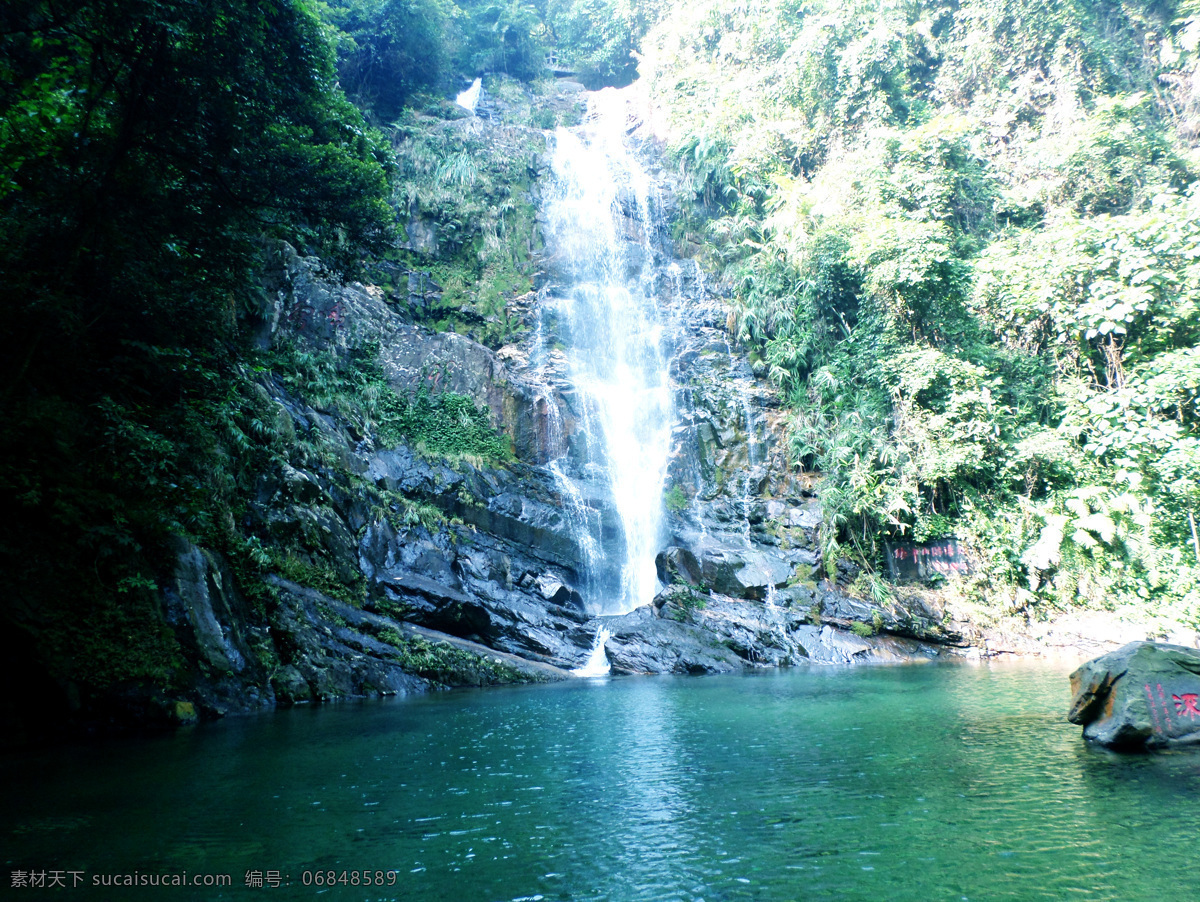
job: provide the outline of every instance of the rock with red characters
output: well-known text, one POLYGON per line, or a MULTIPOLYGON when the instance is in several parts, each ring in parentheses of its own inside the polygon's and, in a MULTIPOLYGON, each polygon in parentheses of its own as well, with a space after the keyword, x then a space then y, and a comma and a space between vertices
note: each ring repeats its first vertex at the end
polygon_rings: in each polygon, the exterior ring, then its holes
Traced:
POLYGON ((1200 742, 1200 650, 1183 646, 1139 641, 1088 662, 1071 674, 1072 705, 1067 719, 1083 726, 1085 738, 1111 748, 1128 750, 1147 749, 1200 742))

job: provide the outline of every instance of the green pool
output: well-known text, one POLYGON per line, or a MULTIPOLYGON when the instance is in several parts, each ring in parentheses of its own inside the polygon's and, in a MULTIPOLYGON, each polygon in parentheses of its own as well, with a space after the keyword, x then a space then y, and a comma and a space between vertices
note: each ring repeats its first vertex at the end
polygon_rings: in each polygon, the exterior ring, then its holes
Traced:
POLYGON ((1200 900, 1200 751, 1127 758, 1086 746, 1066 719, 1066 669, 1011 664, 805 669, 730 677, 630 678, 513 689, 456 692, 382 703, 295 710, 201 727, 174 735, 6 755, 2 816, 6 890, 17 877, 58 874, 66 889, 30 889, 20 897, 189 899, 618 900, 1144 900, 1200 900), (230 886, 98 887, 111 877, 139 880, 229 881, 230 886))

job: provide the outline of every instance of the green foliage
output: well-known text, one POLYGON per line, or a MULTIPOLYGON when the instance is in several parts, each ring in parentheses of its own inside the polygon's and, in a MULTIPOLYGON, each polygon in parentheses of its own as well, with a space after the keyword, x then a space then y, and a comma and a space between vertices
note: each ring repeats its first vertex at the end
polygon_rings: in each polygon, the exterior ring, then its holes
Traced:
POLYGON ((418 91, 443 89, 450 78, 451 24, 462 17, 458 7, 446 0, 346 0, 340 3, 336 0, 323 8, 324 17, 338 32, 338 77, 348 96, 359 106, 386 123, 394 120, 418 91))
POLYGON ((641 3, 630 0, 549 0, 546 17, 561 64, 569 65, 590 90, 605 86, 623 86, 633 81, 637 73, 636 51, 641 40, 667 4, 662 0, 647 0, 641 3))
POLYGON ((470 74, 501 73, 526 81, 539 77, 544 67, 546 30, 538 6, 522 0, 464 0, 462 8, 466 21, 465 36, 459 58, 462 69, 470 74))
POLYGON ((796 564, 791 575, 787 581, 787 586, 804 586, 816 589, 814 569, 811 565, 803 563, 796 564))
POLYGON ((418 637, 404 637, 392 629, 380 637, 396 648, 396 658, 406 671, 447 686, 479 686, 512 683, 523 683, 536 681, 533 677, 497 659, 477 654, 444 642, 434 642, 418 637))
POLYGON ((1181 85, 1200 71, 1198 10, 1158 4, 1047 4, 1033 0, 902 3, 767 3, 752 17, 728 0, 694 0, 674 5, 646 39, 644 68, 694 203, 683 230, 733 286, 737 335, 787 397, 792 413, 790 448, 797 465, 821 471, 824 520, 818 539, 831 577, 841 555, 872 569, 883 562, 883 537, 923 540, 955 533, 978 551, 982 580, 1002 595, 1024 590, 1035 605, 1105 604, 1127 599, 1170 608, 1183 619, 1200 615, 1191 527, 1196 506, 1197 274, 1195 159, 1186 146, 1200 121, 1182 89, 1166 98, 1158 85, 1181 85))
MULTIPOLYGON (((862 571, 857 575, 851 588, 854 593, 868 599, 876 605, 885 606, 893 602, 895 598, 893 589, 878 574, 868 571, 862 571)), ((878 611, 872 613, 872 624, 873 632, 877 633, 881 631, 883 626, 882 614, 878 611)))
POLYGON ((394 396, 383 404, 379 428, 380 439, 388 445, 405 441, 421 452, 446 457, 471 456, 490 461, 504 461, 512 457, 508 445, 491 424, 488 412, 476 405, 472 398, 451 392, 431 394, 423 384, 416 394, 407 400, 394 396))
POLYGON ((1026 464, 1061 473, 1041 475, 1046 492, 1025 510, 1035 534, 1020 562, 1032 588, 1043 589, 1064 604, 1077 594, 1094 599, 1125 594, 1142 598, 1183 595, 1192 590, 1191 519, 1199 498, 1196 487, 1200 466, 1197 443, 1195 345, 1200 336, 1200 275, 1194 262, 1200 258, 1200 200, 1193 194, 1159 196, 1144 213, 1084 220, 1056 233, 1013 237, 1010 243, 996 245, 981 264, 977 303, 1004 341, 1048 360, 1057 374, 1057 430, 1061 446, 1048 448, 1026 464))
MULTIPOLYGON (((536 253, 541 247, 531 193, 536 157, 544 148, 542 133, 521 129, 492 129, 485 133, 413 115, 395 126, 392 135, 399 166, 393 189, 393 203, 411 228, 424 228, 436 235, 436 247, 394 252, 390 256, 407 267, 429 271, 443 291, 424 316, 427 322, 440 330, 454 329, 495 348, 511 340, 521 324, 509 315, 508 300, 532 290, 536 253)), ((523 89, 508 80, 489 79, 489 89, 509 88, 523 95, 523 89)), ((387 277, 381 272, 379 281, 387 288, 387 277)))
POLYGON ((690 505, 690 500, 681 487, 676 483, 665 495, 664 502, 668 510, 674 513, 680 513, 688 509, 690 505))
MULTIPOLYGON (((487 409, 477 406, 472 398, 452 392, 432 392, 426 378, 411 397, 402 397, 387 383, 378 359, 378 346, 368 346, 355 350, 346 359, 328 350, 305 350, 294 344, 282 343, 262 360, 274 371, 288 389, 318 409, 334 412, 365 434, 375 434, 385 447, 405 443, 424 454, 452 458, 469 457, 483 462, 504 463, 513 457, 506 439, 492 426, 487 409)), ((426 521, 431 513, 405 500, 405 522, 426 521)), ((426 375, 440 380, 439 374, 426 375)))
POLYGON ((671 592, 666 610, 666 616, 679 622, 691 622, 696 612, 705 609, 708 600, 705 594, 691 586, 675 586, 671 592))
POLYGON ((311 588, 356 607, 361 607, 366 599, 366 583, 360 574, 355 574, 356 579, 349 581, 338 575, 329 565, 311 563, 289 554, 276 557, 272 560, 273 568, 282 577, 298 584, 311 588))
POLYGON ((265 618, 272 604, 278 600, 278 591, 264 580, 276 559, 256 536, 247 537, 231 531, 223 536, 216 537, 212 544, 223 552, 241 593, 250 603, 256 615, 265 618))
POLYGON ((549 28, 543 6, 516 0, 333 0, 319 5, 323 19, 333 35, 338 51, 338 76, 348 95, 377 122, 390 123, 402 117, 406 109, 418 107, 456 89, 460 79, 499 73, 530 83, 542 75, 549 28))
POLYGON ((51 671, 55 676, 69 678, 86 687, 105 687, 140 682, 169 687, 175 686, 183 664, 183 654, 173 633, 162 621, 156 590, 140 586, 136 591, 120 591, 108 598, 90 595, 88 607, 43 613, 33 634, 45 659, 51 662, 51 671))
POLYGON ((161 622, 152 590, 170 564, 170 534, 228 535, 238 496, 279 449, 276 418, 240 366, 239 297, 258 265, 264 236, 284 237, 322 253, 332 266, 349 266, 364 250, 390 241, 392 214, 385 201, 389 151, 337 89, 331 47, 307 5, 281 0, 200 4, 161 0, 99 0, 67 4, 42 0, 13 0, 0 11, 0 274, 6 312, 0 334, 0 500, 17 514, 0 525, 0 566, 9 579, 0 615, 7 636, 32 637, 59 677, 95 687, 127 679, 166 680, 178 651, 161 622))
POLYGON ((1081 214, 1120 214, 1149 199, 1148 194, 1166 186, 1180 188, 1190 180, 1187 165, 1176 151, 1169 137, 1156 122, 1156 112, 1148 93, 1135 93, 1097 99, 1094 110, 1079 127, 1077 136, 1060 168, 1061 175, 1049 196, 1050 203, 1070 208, 1081 214))

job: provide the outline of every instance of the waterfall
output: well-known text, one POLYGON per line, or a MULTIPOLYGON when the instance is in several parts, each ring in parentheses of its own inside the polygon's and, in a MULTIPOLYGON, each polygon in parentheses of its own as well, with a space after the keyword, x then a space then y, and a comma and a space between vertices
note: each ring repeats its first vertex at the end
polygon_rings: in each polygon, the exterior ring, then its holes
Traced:
POLYGON ((595 614, 625 613, 651 601, 659 588, 655 566, 663 520, 663 493, 674 411, 658 316, 654 266, 657 211, 652 203, 652 182, 626 143, 626 100, 612 88, 593 95, 583 127, 556 130, 552 140, 552 181, 543 200, 549 269, 555 281, 562 332, 580 425, 571 448, 581 478, 592 482, 610 499, 622 532, 615 542, 591 536, 604 550, 603 566, 620 574, 607 585, 599 579, 588 600, 595 614))
POLYGON ((597 630, 594 643, 588 659, 584 665, 571 671, 574 675, 582 677, 597 677, 607 675, 610 671, 610 665, 605 650, 605 644, 611 636, 610 630, 601 625, 597 630))
POLYGON ((456 104, 474 113, 476 110, 482 90, 481 78, 476 78, 469 88, 459 93, 456 98, 456 104))

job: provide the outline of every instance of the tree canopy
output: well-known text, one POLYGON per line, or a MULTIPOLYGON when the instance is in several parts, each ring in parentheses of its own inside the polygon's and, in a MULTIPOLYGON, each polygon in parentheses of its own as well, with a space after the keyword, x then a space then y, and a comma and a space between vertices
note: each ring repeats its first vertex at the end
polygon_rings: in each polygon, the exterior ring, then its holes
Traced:
POLYGON ((242 465, 236 441, 243 404, 236 389, 241 339, 236 315, 252 298, 252 284, 264 238, 285 238, 316 250, 333 266, 351 266, 363 250, 388 242, 394 217, 387 203, 389 151, 336 86, 335 59, 323 25, 307 3, 290 0, 13 0, 0 8, 0 284, 6 312, 0 326, 0 484, 5 509, 19 511, 0 525, 0 560, 10 580, 3 615, 22 624, 70 619, 78 636, 134 636, 139 621, 151 639, 133 645, 127 660, 161 668, 148 600, 136 601, 152 583, 153 555, 169 533, 200 530, 221 508, 212 499, 230 491, 224 480, 242 465))
POLYGON ((794 412, 790 438, 796 464, 822 472, 826 562, 848 553, 870 568, 882 566, 884 542, 960 535, 977 551, 982 596, 1016 599, 1017 607, 1150 601, 1194 618, 1200 613, 1200 545, 1194 537, 1200 458, 1193 359, 1197 340, 1197 156, 1200 8, 1194 2, 878 1, 769 0, 753 8, 727 0, 683 0, 647 35, 643 68, 693 194, 695 220, 679 230, 734 286, 738 331, 759 370, 783 388, 794 412))

